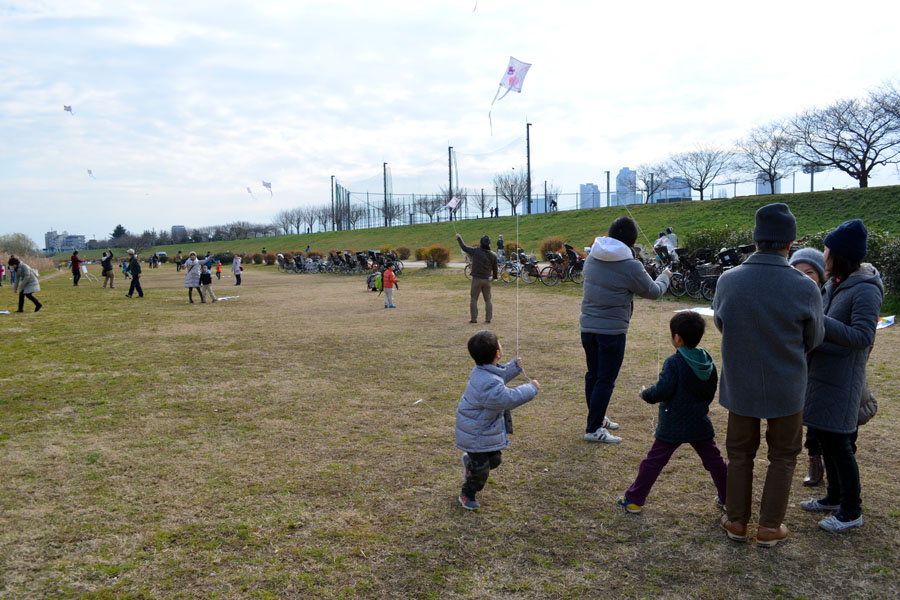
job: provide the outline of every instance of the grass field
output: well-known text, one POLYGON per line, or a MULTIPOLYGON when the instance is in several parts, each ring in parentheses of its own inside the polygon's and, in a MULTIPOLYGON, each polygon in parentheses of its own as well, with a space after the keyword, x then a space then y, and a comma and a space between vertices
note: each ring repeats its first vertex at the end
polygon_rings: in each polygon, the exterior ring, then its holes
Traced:
MULTIPOLYGON (((578 330, 579 288, 520 287, 495 285, 495 330, 511 358, 518 347, 527 371, 543 385, 539 398, 514 412, 516 430, 502 464, 479 497, 483 510, 467 514, 456 502, 462 475, 453 439, 455 407, 471 366, 464 343, 479 326, 468 324, 468 282, 454 269, 405 271, 392 311, 356 277, 278 274, 273 268, 248 267, 241 288, 225 277, 215 292, 241 297, 213 304, 188 304, 181 276, 169 267, 144 272, 145 299, 124 299, 126 283, 118 276, 115 291, 85 282, 75 291, 66 271, 41 278, 44 312, 0 315, 3 361, 0 371, 0 598, 896 598, 900 593, 900 511, 897 474, 900 379, 896 375, 899 326, 879 331, 868 372, 880 413, 860 431, 859 455, 866 526, 841 536, 823 532, 797 504, 819 493, 801 487, 805 456, 799 464, 786 521, 792 532, 788 543, 770 550, 729 542, 719 528, 714 488, 696 456, 682 448, 663 472, 641 516, 623 514, 614 505, 652 442, 656 410, 635 397, 640 385, 654 383, 660 362, 668 355, 667 321, 681 302, 637 300, 623 370, 609 411, 625 441, 616 447, 584 443, 583 357, 578 330)), ((720 445, 724 442, 725 411, 715 402, 710 410, 720 445)), ((711 326, 703 343, 719 362, 719 336, 711 326)), ((13 308, 12 292, 2 287, 3 308, 13 308)), ((765 465, 762 448, 757 476, 765 465)))

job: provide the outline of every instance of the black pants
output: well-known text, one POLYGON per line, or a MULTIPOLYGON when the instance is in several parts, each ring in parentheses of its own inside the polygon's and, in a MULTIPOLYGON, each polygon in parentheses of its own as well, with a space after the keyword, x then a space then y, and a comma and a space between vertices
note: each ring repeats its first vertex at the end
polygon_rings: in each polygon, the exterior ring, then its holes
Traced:
POLYGON ((807 450, 810 457, 822 455, 821 445, 816 437, 813 429, 807 428, 806 436, 804 446, 807 450))
POLYGON ((36 310, 43 305, 34 297, 32 293, 28 293, 20 292, 19 296, 18 309, 19 312, 22 312, 24 307, 24 302, 25 296, 34 303, 36 310))
POLYGON ((140 278, 141 277, 137 276, 132 277, 129 291, 128 295, 132 296, 135 291, 138 291, 139 297, 143 297, 143 292, 140 283, 140 278))
POLYGON ((238 286, 241 285, 241 275, 238 271, 236 274, 235 272, 236 284, 234 284, 238 286))
POLYGON ((488 479, 490 471, 500 466, 502 460, 501 451, 493 451, 495 452, 477 453, 468 453, 470 464, 470 469, 462 488, 461 494, 469 498, 474 498, 476 493, 483 489, 488 479))
POLYGON ((78 283, 82 276, 82 275, 79 269, 78 271, 73 271, 73 285, 77 287, 78 283))
POLYGON ((827 479, 827 492, 825 504, 841 504, 837 515, 839 519, 844 521, 857 519, 861 514, 861 490, 858 467, 855 457, 855 443, 857 432, 846 434, 830 432, 814 429, 814 433, 821 446, 827 479))

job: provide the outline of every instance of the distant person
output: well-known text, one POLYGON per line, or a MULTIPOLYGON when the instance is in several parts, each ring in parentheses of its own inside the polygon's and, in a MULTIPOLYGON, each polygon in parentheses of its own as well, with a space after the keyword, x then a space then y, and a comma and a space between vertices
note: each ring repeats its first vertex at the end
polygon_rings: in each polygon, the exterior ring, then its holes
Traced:
POLYGON ((242 261, 242 256, 236 255, 233 259, 232 269, 236 282, 234 285, 239 286, 241 285, 241 275, 243 270, 242 261))
POLYGON ((382 284, 385 295, 385 308, 397 308, 394 304, 394 289, 400 289, 394 271, 394 262, 388 262, 382 276, 382 284))
POLYGON ((813 281, 789 265, 787 258, 797 233, 796 220, 785 203, 773 203, 757 209, 753 237, 757 251, 740 265, 725 272, 718 280, 713 305, 715 325, 721 333, 722 376, 720 381, 719 402, 728 412, 726 446, 728 458, 727 509, 721 520, 721 526, 731 540, 746 542, 748 525, 752 511, 753 473, 761 437, 761 423, 765 420, 768 464, 760 505, 756 541, 759 546, 771 547, 786 540, 789 532, 783 521, 789 500, 796 459, 801 450, 804 398, 807 387, 807 354, 822 342, 825 332, 821 293, 813 281))
POLYGON ((0 287, 2 287, 4 281, 6 276, 6 268, 1 263, 0 266, 0 287))
POLYGON ((15 256, 11 255, 8 261, 8 265, 12 273, 16 274, 13 284, 13 291, 19 293, 18 308, 17 312, 22 313, 24 308, 24 299, 27 297, 35 306, 34 312, 40 311, 44 306, 33 296, 40 291, 40 288, 37 273, 30 267, 26 264, 22 262, 15 256))
POLYGON ((174 259, 174 261, 176 265, 176 272, 180 272, 182 268, 183 258, 181 250, 178 250, 178 251, 174 259))
POLYGON ((78 283, 82 276, 81 268, 81 264, 86 262, 78 256, 78 250, 75 250, 70 258, 71 268, 73 275, 73 285, 78 287, 78 283))
POLYGON ((201 293, 201 303, 206 303, 206 296, 210 297, 212 303, 218 301, 212 290, 212 275, 207 266, 203 265, 200 277, 201 293))
POLYGON ((305 253, 308 254, 310 252, 311 248, 308 244, 305 250, 305 253))
POLYGON ((129 291, 125 297, 132 298, 135 291, 137 291, 140 299, 144 297, 140 281, 141 278, 142 268, 138 257, 133 249, 129 249, 127 252, 129 256, 126 272, 131 274, 131 283, 129 291))
POLYGON ((494 214, 494 209, 495 208, 491 207, 489 213, 490 211, 490 218, 493 218, 494 214))
POLYGON ((191 251, 189 256, 182 267, 187 271, 185 276, 184 285, 189 290, 189 303, 194 303, 192 293, 196 289, 201 296, 201 301, 203 300, 202 293, 200 289, 200 284, 201 264, 195 252, 191 251))
POLYGON ((584 440, 589 442, 618 443, 623 439, 609 432, 618 428, 619 424, 609 419, 606 414, 624 357, 627 335, 634 308, 633 299, 635 294, 648 299, 658 299, 664 295, 668 287, 671 272, 666 268, 654 281, 647 273, 641 261, 635 257, 634 245, 637 240, 638 230, 636 222, 628 217, 619 217, 613 221, 608 230, 608 237, 596 237, 584 264, 583 298, 579 322, 582 342, 587 365, 585 377, 585 396, 588 412, 584 440))
POLYGON ((672 249, 678 248, 678 238, 671 226, 666 228, 666 234, 671 243, 672 249))
POLYGON ((215 269, 217 281, 221 279, 222 268, 222 265, 221 260, 217 260, 216 263, 216 271, 215 269))
POLYGON ((479 248, 465 246, 461 235, 457 233, 456 238, 462 250, 472 258, 470 297, 470 323, 477 323, 478 311, 478 302, 479 296, 483 296, 485 305, 485 323, 490 323, 492 318, 491 281, 498 278, 498 256, 490 250, 490 238, 486 235, 481 238, 479 248))
POLYGON ((521 358, 515 358, 505 365, 498 365, 503 354, 502 347, 494 333, 484 330, 476 333, 467 342, 469 352, 475 362, 464 392, 459 401, 456 415, 455 440, 457 448, 463 450, 462 461, 464 472, 464 481, 458 500, 465 510, 478 510, 480 506, 475 495, 484 488, 491 470, 499 467, 502 460, 502 451, 508 444, 507 434, 512 434, 512 421, 510 411, 534 399, 539 391, 540 386, 536 379, 515 388, 506 386, 522 371, 521 358))
POLYGON ((110 248, 106 251, 102 253, 101 266, 102 275, 104 278, 103 287, 105 290, 108 282, 110 289, 114 289, 114 268, 112 263, 114 256, 110 248))
POLYGON ((617 504, 629 513, 640 513, 656 479, 681 444, 690 444, 701 459, 703 466, 711 475, 718 494, 713 502, 720 508, 725 507, 727 466, 716 444, 714 428, 708 414, 708 408, 715 396, 718 379, 716 368, 710 353, 698 346, 705 330, 705 318, 692 310, 676 314, 670 321, 671 344, 677 349, 665 362, 656 384, 648 389, 642 386, 639 397, 650 404, 659 403, 658 418, 654 442, 646 457, 640 464, 637 477, 624 495, 618 497, 617 504))
POLYGON ((504 244, 503 235, 499 233, 497 243, 497 251, 499 256, 502 256, 504 253, 504 244))

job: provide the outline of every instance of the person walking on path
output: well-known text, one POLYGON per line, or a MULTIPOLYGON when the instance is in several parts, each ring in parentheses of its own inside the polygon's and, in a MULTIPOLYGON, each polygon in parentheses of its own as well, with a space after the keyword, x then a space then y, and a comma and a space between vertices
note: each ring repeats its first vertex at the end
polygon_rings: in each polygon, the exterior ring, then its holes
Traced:
POLYGON ((787 539, 788 529, 783 522, 788 502, 797 457, 802 447, 802 414, 807 381, 807 354, 822 342, 825 333, 821 294, 812 279, 789 265, 787 257, 797 234, 796 220, 786 204, 774 203, 760 208, 756 213, 753 237, 757 250, 741 265, 725 272, 719 279, 713 304, 715 325, 721 333, 722 372, 718 400, 728 412, 726 446, 728 458, 727 509, 720 523, 730 540, 746 542, 751 509, 754 461, 760 444, 760 421, 765 420, 769 462, 760 503, 757 545, 773 546, 787 539))
POLYGON ((465 245, 461 235, 457 233, 456 238, 462 250, 472 258, 472 275, 470 291, 470 323, 477 323, 478 313, 478 298, 483 295, 485 306, 485 323, 491 323, 492 317, 491 281, 498 278, 498 259, 496 254, 490 250, 490 238, 486 235, 481 238, 479 247, 470 247, 465 245))
POLYGON ((865 369, 870 350, 874 342, 877 323, 883 299, 884 287, 877 269, 868 263, 861 263, 867 252, 867 231, 862 221, 856 219, 844 223, 826 236, 824 258, 829 278, 825 285, 823 299, 825 339, 809 356, 809 377, 802 419, 821 446, 827 478, 827 492, 824 498, 801 502, 801 508, 808 511, 837 511, 818 523, 821 528, 835 533, 862 526, 861 490, 858 467, 855 456, 861 397, 867 392, 865 369))
POLYGON ((587 365, 585 377, 585 396, 588 412, 584 440, 589 442, 620 443, 622 438, 610 434, 609 429, 617 429, 619 425, 607 418, 606 414, 624 357, 627 333, 633 313, 633 298, 635 294, 648 299, 658 299, 664 295, 668 287, 671 272, 667 268, 654 280, 647 274, 641 261, 636 258, 634 247, 639 232, 636 222, 627 217, 619 217, 610 224, 607 237, 597 237, 584 264, 583 298, 580 319, 581 338, 587 365))
POLYGON ((71 268, 73 275, 73 285, 77 287, 78 283, 82 276, 81 268, 81 264, 86 262, 78 256, 78 250, 75 250, 70 258, 71 268))
POLYGON ((127 270, 131 275, 131 283, 128 294, 125 297, 132 298, 135 291, 137 291, 140 299, 144 297, 140 281, 142 270, 139 259, 134 250, 130 248, 127 252, 129 255, 127 270))
POLYGON ((232 269, 236 282, 234 285, 239 286, 241 285, 241 274, 243 270, 242 264, 242 256, 236 255, 233 259, 232 269))
POLYGON ((104 278, 103 287, 105 290, 108 282, 110 289, 114 289, 114 274, 115 270, 112 263, 114 256, 111 250, 108 247, 108 251, 103 252, 103 257, 101 260, 101 267, 102 275, 104 278))
POLYGON ((24 305, 24 299, 27 297, 35 306, 34 312, 40 311, 43 305, 32 295, 40 291, 40 287, 37 274, 33 269, 13 255, 8 259, 8 265, 12 273, 16 275, 13 284, 13 291, 19 293, 18 308, 16 312, 23 313, 24 305))
POLYGON ((206 297, 209 296, 212 302, 216 302, 218 300, 212 290, 212 274, 204 264, 200 277, 201 291, 201 303, 206 303, 206 297))
POLYGON ((200 286, 201 264, 197 257, 196 252, 191 251, 189 257, 184 263, 183 267, 186 271, 184 285, 189 291, 189 303, 194 303, 192 293, 195 288, 201 296, 201 300, 203 300, 202 293, 200 286))

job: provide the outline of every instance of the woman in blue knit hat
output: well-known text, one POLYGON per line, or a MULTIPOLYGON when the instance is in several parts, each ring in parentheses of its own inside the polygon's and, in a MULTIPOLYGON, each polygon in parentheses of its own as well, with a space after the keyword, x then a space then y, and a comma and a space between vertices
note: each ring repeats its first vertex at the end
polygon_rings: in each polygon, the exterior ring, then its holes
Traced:
POLYGON ((821 443, 828 485, 825 497, 801 503, 803 510, 835 513, 819 522, 820 528, 837 533, 862 525, 861 492, 858 467, 855 458, 855 445, 860 401, 865 383, 865 370, 869 352, 874 341, 877 322, 883 298, 883 284, 878 272, 870 263, 861 263, 866 254, 867 232, 862 220, 856 219, 842 224, 824 239, 827 279, 823 293, 823 307, 825 315, 825 341, 811 352, 809 358, 809 373, 803 422, 821 443))

